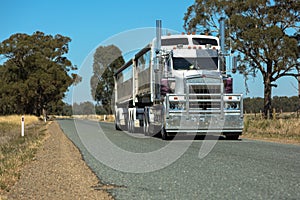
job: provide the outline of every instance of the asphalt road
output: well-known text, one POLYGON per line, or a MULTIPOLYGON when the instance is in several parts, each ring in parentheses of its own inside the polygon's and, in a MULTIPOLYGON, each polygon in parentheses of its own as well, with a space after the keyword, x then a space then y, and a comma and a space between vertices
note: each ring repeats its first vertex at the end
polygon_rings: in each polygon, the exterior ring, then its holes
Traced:
POLYGON ((60 120, 59 123, 64 132, 80 150, 85 160, 103 183, 121 186, 110 191, 116 199, 244 199, 300 199, 300 146, 248 140, 230 141, 215 138, 207 140, 202 138, 194 140, 190 137, 184 137, 171 141, 163 141, 158 138, 145 137, 141 134, 131 135, 121 131, 115 131, 112 123, 99 123, 81 120, 60 120))

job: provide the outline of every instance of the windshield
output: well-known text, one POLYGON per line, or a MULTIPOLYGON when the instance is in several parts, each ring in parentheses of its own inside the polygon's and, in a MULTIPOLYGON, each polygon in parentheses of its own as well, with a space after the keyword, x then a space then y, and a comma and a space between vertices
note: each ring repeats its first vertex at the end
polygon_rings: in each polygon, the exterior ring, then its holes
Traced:
POLYGON ((207 57, 189 58, 173 57, 173 69, 176 70, 217 70, 218 68, 218 57, 207 57))
POLYGON ((216 46, 218 46, 218 43, 216 39, 202 38, 194 38, 192 39, 193 43, 193 44, 198 45, 204 45, 208 44, 216 46))
POLYGON ((189 43, 187 38, 171 38, 167 39, 162 39, 161 42, 161 46, 171 46, 180 44, 184 45, 188 45, 189 43))

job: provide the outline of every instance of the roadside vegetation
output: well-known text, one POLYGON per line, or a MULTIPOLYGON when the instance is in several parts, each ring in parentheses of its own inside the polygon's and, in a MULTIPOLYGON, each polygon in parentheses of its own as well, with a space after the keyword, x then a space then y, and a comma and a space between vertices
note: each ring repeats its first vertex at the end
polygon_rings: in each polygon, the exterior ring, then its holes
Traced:
POLYGON ((23 114, 27 114, 39 116, 54 113, 62 113, 64 104, 63 99, 70 86, 78 84, 81 80, 81 77, 74 73, 78 68, 66 57, 69 51, 69 45, 71 38, 57 34, 55 36, 49 35, 39 31, 35 31, 32 35, 21 33, 14 34, 0 43, 0 85, 1 83, 0 92, 0 115, 23 114))
POLYGON ((41 121, 35 116, 25 115, 25 136, 21 138, 21 116, 17 115, 12 115, 10 116, 0 116, 0 196, 3 195, 10 190, 10 189, 20 177, 20 171, 23 166, 30 161, 33 160, 37 149, 45 137, 46 129, 45 123, 41 121))
POLYGON ((259 114, 246 114, 244 118, 244 132, 242 137, 246 138, 257 139, 286 143, 300 144, 300 120, 299 113, 273 113, 273 118, 269 119, 264 119, 261 113, 259 114))
POLYGON ((264 116, 263 109, 264 102, 263 98, 256 97, 254 98, 244 98, 244 111, 245 115, 244 120, 244 126, 243 137, 255 139, 261 139, 285 143, 295 143, 300 144, 300 100, 298 96, 287 97, 283 96, 284 97, 273 96, 272 103, 273 111, 269 114, 267 120, 264 116))

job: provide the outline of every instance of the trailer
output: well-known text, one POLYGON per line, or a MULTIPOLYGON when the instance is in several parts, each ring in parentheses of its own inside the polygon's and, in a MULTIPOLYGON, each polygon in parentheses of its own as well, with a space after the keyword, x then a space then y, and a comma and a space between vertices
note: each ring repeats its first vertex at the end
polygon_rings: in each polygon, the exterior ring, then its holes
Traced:
POLYGON ((114 77, 115 85, 115 126, 117 130, 125 130, 131 133, 141 131, 146 135, 161 135, 162 139, 167 139, 170 135, 198 134, 202 135, 209 134, 223 134, 229 139, 238 139, 243 130, 243 99, 242 94, 232 94, 232 87, 233 82, 231 77, 226 74, 226 67, 225 56, 222 52, 220 42, 218 37, 203 35, 186 34, 178 35, 168 35, 162 36, 159 33, 149 44, 137 53, 115 73, 114 77))

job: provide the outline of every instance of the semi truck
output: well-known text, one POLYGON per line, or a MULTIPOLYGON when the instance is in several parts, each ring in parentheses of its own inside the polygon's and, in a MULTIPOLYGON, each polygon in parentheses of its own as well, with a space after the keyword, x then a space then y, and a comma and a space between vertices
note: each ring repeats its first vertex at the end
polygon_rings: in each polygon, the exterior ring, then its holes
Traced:
POLYGON ((114 75, 115 89, 114 87, 115 126, 117 130, 123 130, 133 133, 141 130, 146 136, 160 135, 163 140, 168 139, 170 136, 191 134, 195 135, 218 134, 222 134, 228 139, 238 139, 242 133, 243 127, 243 99, 242 94, 233 94, 233 80, 226 72, 226 54, 221 50, 222 42, 218 37, 206 35, 189 34, 161 35, 161 22, 158 21, 156 37, 147 45, 134 55, 131 59, 118 69, 114 75))

